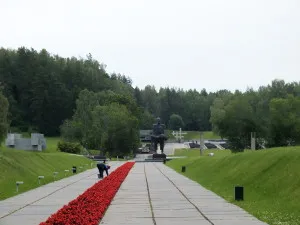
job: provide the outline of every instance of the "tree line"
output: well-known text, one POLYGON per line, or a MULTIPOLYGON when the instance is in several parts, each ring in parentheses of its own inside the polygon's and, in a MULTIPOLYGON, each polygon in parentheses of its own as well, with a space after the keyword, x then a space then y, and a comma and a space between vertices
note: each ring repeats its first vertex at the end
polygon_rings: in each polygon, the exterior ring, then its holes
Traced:
POLYGON ((229 92, 215 99, 211 107, 211 116, 210 120, 212 124, 213 131, 224 137, 228 139, 232 150, 241 151, 250 145, 250 138, 251 132, 256 132, 257 148, 268 147, 296 145, 300 143, 300 82, 296 82, 286 83, 282 80, 273 80, 271 85, 261 87, 256 91, 250 89, 243 93, 239 92, 231 93, 229 92))
POLYGON ((70 140, 77 140, 88 148, 103 149, 110 152, 117 152, 121 146, 126 146, 127 152, 138 144, 138 129, 151 129, 156 117, 159 116, 168 129, 178 129, 198 131, 212 131, 228 139, 233 149, 241 150, 250 144, 250 133, 255 131, 259 141, 257 146, 279 146, 290 145, 299 143, 300 123, 299 119, 300 105, 300 82, 286 83, 282 80, 275 80, 269 85, 260 87, 257 91, 250 89, 243 93, 237 90, 234 92, 223 90, 208 93, 204 88, 200 91, 194 90, 183 90, 179 88, 161 88, 157 91, 154 86, 149 85, 142 89, 132 86, 131 78, 120 74, 109 74, 106 70, 106 66, 100 63, 89 54, 86 58, 65 58, 51 54, 45 50, 38 51, 21 47, 16 50, 0 48, 0 78, 2 95, 0 97, 0 136, 5 134, 7 130, 13 132, 41 132, 48 136, 56 136, 61 135, 70 140))
POLYGON ((118 74, 108 75, 104 65, 93 59, 89 54, 86 59, 68 58, 63 58, 57 55, 51 55, 45 49, 38 52, 33 49, 28 49, 23 47, 16 50, 4 49, 0 48, 0 78, 3 88, 3 93, 10 103, 9 118, 11 129, 23 132, 38 131, 50 136, 56 136, 60 132, 59 127, 66 118, 70 118, 73 114, 76 105, 75 102, 80 92, 86 88, 92 91, 109 90, 119 93, 131 93, 130 79, 118 74))
MULTIPOLYGON (((1 92, 1 86, 0 87, 0 145, 3 140, 6 134, 8 127, 8 123, 7 119, 8 115, 9 105, 7 98, 5 98, 1 92)), ((1 85, 1 82, 0 84, 1 85)))

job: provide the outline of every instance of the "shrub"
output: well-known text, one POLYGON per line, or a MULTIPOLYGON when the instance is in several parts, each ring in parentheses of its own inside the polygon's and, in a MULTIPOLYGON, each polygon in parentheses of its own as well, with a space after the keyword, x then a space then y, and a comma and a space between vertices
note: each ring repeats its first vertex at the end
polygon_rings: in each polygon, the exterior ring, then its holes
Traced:
POLYGON ((75 143, 62 141, 63 142, 59 141, 61 142, 58 142, 58 150, 62 152, 77 154, 81 153, 82 147, 79 143, 75 143))

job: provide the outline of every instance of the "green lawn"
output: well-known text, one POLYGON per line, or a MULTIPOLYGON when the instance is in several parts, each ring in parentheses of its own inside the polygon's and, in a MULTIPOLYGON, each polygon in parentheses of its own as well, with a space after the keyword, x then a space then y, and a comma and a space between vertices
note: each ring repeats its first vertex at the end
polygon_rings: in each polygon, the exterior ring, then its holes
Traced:
POLYGON ((24 181, 24 184, 20 186, 19 193, 38 187, 38 176, 45 176, 45 180, 41 180, 43 184, 54 181, 53 172, 59 172, 56 179, 61 179, 65 177, 65 170, 69 170, 68 176, 72 176, 72 166, 77 166, 77 172, 80 166, 84 167, 81 171, 91 167, 91 162, 93 167, 96 166, 94 162, 82 156, 75 155, 59 152, 57 151, 56 146, 59 138, 47 138, 47 147, 46 151, 40 152, 28 151, 11 149, 7 148, 2 145, 0 148, 0 200, 16 195, 16 181, 24 181))
POLYGON ((181 159, 174 159, 167 162, 167 165, 179 172, 181 171, 181 166, 186 166, 186 171, 185 175, 221 196, 230 202, 238 205, 258 218, 272 225, 300 225, 300 162, 300 147, 290 147, 286 148, 279 148, 257 151, 247 151, 243 153, 232 154, 229 150, 206 150, 204 156, 200 157, 199 150, 180 150, 176 151, 176 155, 185 155, 189 158, 181 159), (234 188, 237 184, 245 187, 245 201, 241 202, 235 202, 233 198, 234 188), (212 157, 207 156, 208 152, 213 152, 216 154, 212 157))
MULTIPOLYGON (((199 140, 200 138, 200 132, 198 131, 185 131, 187 134, 184 135, 184 140, 199 140)), ((204 134, 204 139, 221 139, 220 136, 217 135, 211 131, 207 131, 203 132, 204 134)))
MULTIPOLYGON (((188 134, 182 135, 184 136, 184 140, 188 141, 191 140, 199 140, 200 138, 200 132, 198 131, 181 131, 188 134)), ((205 131, 204 134, 204 139, 220 139, 222 138, 211 131, 205 131)), ((170 130, 166 130, 166 134, 168 135, 170 139, 174 139, 176 138, 172 135, 172 131, 170 130)))
POLYGON ((58 137, 46 137, 46 143, 47 147, 45 151, 43 152, 60 152, 57 149, 57 145, 60 140, 60 138, 58 137))

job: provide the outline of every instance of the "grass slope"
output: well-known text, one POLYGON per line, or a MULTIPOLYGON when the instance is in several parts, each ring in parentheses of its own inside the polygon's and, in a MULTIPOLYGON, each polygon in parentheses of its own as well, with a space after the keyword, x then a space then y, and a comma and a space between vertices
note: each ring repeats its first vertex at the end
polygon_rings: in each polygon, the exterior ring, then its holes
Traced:
POLYGON ((252 152, 248 151, 236 154, 231 154, 230 151, 220 150, 206 150, 203 157, 199 157, 199 150, 177 150, 175 155, 185 155, 189 158, 181 159, 177 159, 167 162, 167 165, 179 172, 181 171, 181 166, 186 165, 186 171, 185 175, 221 196, 230 202, 238 205, 261 220, 273 225, 300 225, 300 162, 300 147, 289 147, 287 148, 277 148, 252 152), (245 187, 245 201, 241 202, 236 202, 233 200, 234 188, 237 184, 245 187), (215 157, 210 157, 207 156, 208 152, 215 152, 215 157))
POLYGON ((58 137, 46 137, 46 143, 47 147, 45 151, 43 152, 59 152, 57 148, 57 145, 60 140, 60 138, 58 137))
POLYGON ((47 142, 48 146, 46 152, 38 152, 8 149, 2 146, 0 152, 0 200, 16 195, 16 181, 24 181, 24 185, 20 185, 19 194, 39 186, 38 181, 38 176, 45 176, 41 183, 44 184, 54 181, 53 172, 58 171, 59 173, 55 179, 60 179, 65 178, 65 169, 71 170, 67 176, 72 175, 72 166, 77 166, 77 171, 79 170, 78 166, 82 166, 86 169, 91 167, 92 161, 82 156, 74 155, 65 153, 57 152, 56 145, 58 139, 54 138, 47 142))

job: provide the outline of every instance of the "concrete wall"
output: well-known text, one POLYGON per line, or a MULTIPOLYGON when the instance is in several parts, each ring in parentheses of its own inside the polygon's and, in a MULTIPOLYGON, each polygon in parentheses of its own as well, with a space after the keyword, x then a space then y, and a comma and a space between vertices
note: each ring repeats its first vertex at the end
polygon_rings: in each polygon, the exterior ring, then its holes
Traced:
POLYGON ((8 134, 5 143, 7 147, 23 150, 32 150, 41 151, 45 149, 46 149, 46 141, 43 134, 36 133, 32 133, 31 136, 31 138, 23 138, 21 134, 8 134))
POLYGON ((16 139, 15 142, 14 148, 16 149, 29 150, 33 150, 32 147, 31 143, 31 139, 25 138, 19 138, 21 139, 16 139))

